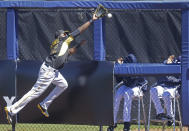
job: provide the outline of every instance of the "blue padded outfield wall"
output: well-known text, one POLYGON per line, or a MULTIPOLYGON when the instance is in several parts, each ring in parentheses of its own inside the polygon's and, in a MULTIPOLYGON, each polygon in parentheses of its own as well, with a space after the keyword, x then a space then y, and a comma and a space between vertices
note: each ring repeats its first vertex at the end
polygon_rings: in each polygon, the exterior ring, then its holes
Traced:
MULTIPOLYGON (((110 48, 111 41, 119 45, 119 40, 120 41, 125 41, 129 43, 134 43, 136 32, 139 32, 147 27, 156 30, 149 22, 156 13, 160 13, 153 19, 160 18, 156 20, 160 23, 165 20, 160 15, 164 10, 169 23, 165 26, 169 28, 161 32, 169 31, 174 33, 170 34, 170 39, 165 42, 164 35, 155 34, 155 39, 150 37, 154 33, 149 31, 146 35, 141 33, 143 43, 150 41, 149 45, 152 46, 162 37, 161 41, 167 44, 163 46, 162 50, 166 48, 173 48, 168 52, 159 50, 157 53, 164 56, 159 57, 157 61, 150 58, 146 51, 150 50, 147 45, 142 46, 142 44, 128 46, 129 50, 124 52, 120 45, 116 52, 117 56, 127 54, 131 52, 136 54, 139 59, 139 62, 145 62, 142 64, 115 66, 114 71, 115 75, 155 75, 182 74, 182 117, 184 125, 189 125, 189 112, 188 114, 189 106, 189 77, 188 73, 189 63, 189 34, 188 29, 189 25, 189 3, 185 2, 106 2, 84 1, 83 2, 77 1, 62 2, 56 1, 49 2, 41 1, 36 2, 32 1, 4 1, 0 3, 0 8, 2 8, 5 15, 6 11, 6 46, 0 46, 5 48, 6 58, 4 56, 2 59, 16 60, 18 57, 22 60, 42 60, 47 54, 47 47, 44 45, 37 45, 37 42, 44 43, 43 39, 37 40, 33 43, 31 41, 46 35, 48 37, 42 37, 49 42, 53 39, 47 35, 53 35, 55 28, 50 24, 44 24, 46 18, 40 17, 40 13, 45 13, 46 8, 47 11, 52 10, 48 15, 52 17, 54 16, 53 11, 66 11, 63 9, 86 9, 84 18, 81 10, 81 15, 80 23, 89 19, 90 17, 90 12, 96 8, 98 4, 102 4, 112 12, 123 12, 125 9, 129 14, 136 13, 139 19, 141 20, 138 29, 137 24, 133 26, 137 26, 131 30, 123 30, 119 27, 120 32, 116 33, 117 36, 126 34, 124 38, 119 38, 115 41, 113 40, 109 41, 107 39, 112 39, 115 35, 109 36, 108 34, 112 31, 109 31, 110 26, 106 23, 112 24, 116 23, 113 27, 122 25, 122 27, 127 26, 127 21, 132 27, 133 23, 126 18, 125 23, 118 20, 120 16, 113 17, 112 19, 104 18, 97 21, 89 28, 89 32, 82 37, 82 39, 88 38, 91 45, 84 48, 80 53, 82 59, 102 61, 109 60, 115 60, 114 56, 110 56, 113 51, 114 47, 110 48), (182 55, 182 66, 175 65, 169 66, 160 64, 161 60, 166 59, 170 53, 174 53, 177 55, 182 55), (30 18, 37 19, 39 23, 34 23, 30 26, 22 24, 29 22, 30 18), (144 11, 148 12, 148 18, 142 13, 137 14, 139 11, 144 11), (146 54, 149 58, 147 59, 143 59, 139 57, 146 54), (36 34, 31 34, 31 30, 36 31, 36 34), (32 43, 26 47, 24 43, 32 43), (124 54, 118 54, 117 52, 122 52, 124 54), (135 48, 140 46, 140 50, 135 48), (32 9, 32 13, 28 10, 32 9), (133 33, 133 36, 128 35, 133 33), (26 31, 23 29, 30 29, 26 31), (181 13, 181 18, 179 14, 179 13, 181 13), (108 29, 108 32, 104 31, 108 29), (43 12, 40 9, 44 10, 43 12), (30 35, 34 36, 30 37, 30 35)), ((58 21, 61 23, 55 23, 56 25, 69 23, 59 16, 65 15, 64 17, 69 17, 63 13, 57 14, 56 20, 52 19, 52 23, 58 21)), ((72 24, 71 30, 80 25, 73 16, 72 24)), ((77 56, 73 56, 72 60, 78 60, 77 56)), ((164 26, 160 27, 162 29, 166 29, 164 26)), ((112 28, 113 32, 117 30, 112 28)), ((127 29, 131 29, 128 26, 127 29)), ((159 49, 157 44, 157 49, 159 49)))

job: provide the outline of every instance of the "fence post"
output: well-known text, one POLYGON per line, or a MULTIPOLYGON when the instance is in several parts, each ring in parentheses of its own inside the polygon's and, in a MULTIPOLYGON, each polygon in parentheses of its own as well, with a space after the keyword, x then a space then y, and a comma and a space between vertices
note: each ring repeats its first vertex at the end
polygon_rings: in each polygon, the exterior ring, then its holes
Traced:
POLYGON ((99 126, 99 131, 103 131, 103 126, 99 126))
POLYGON ((189 123, 189 112, 188 114, 189 106, 188 100, 189 98, 189 87, 188 89, 189 83, 189 28, 188 30, 189 24, 189 10, 187 9, 182 11, 182 33, 181 31, 182 37, 182 60, 181 65, 182 79, 181 98, 181 103, 182 117, 182 121, 183 125, 188 125, 189 123))
MULTIPOLYGON (((16 30, 16 23, 15 10, 13 9, 7 9, 7 59, 11 60, 15 60, 15 65, 16 63, 15 69, 15 73, 17 69, 17 45, 16 30)), ((12 131, 16 131, 15 130, 16 125, 17 117, 16 115, 13 119, 12 126, 12 131)), ((15 97, 16 95, 16 73, 15 75, 15 97)))
MULTIPOLYGON (((100 19, 94 22, 94 60, 100 61, 104 61, 105 59, 105 52, 104 39, 103 28, 103 24, 102 19, 100 19)), ((103 131, 103 127, 101 124, 99 127, 99 131, 103 131)))
POLYGON ((103 32, 104 34, 103 27, 103 19, 100 19, 94 22, 94 60, 100 61, 104 61, 105 59, 105 49, 104 36, 103 32))
POLYGON ((10 60, 16 60, 17 56, 17 45, 16 30, 16 25, 15 10, 13 9, 7 9, 7 58, 10 60))

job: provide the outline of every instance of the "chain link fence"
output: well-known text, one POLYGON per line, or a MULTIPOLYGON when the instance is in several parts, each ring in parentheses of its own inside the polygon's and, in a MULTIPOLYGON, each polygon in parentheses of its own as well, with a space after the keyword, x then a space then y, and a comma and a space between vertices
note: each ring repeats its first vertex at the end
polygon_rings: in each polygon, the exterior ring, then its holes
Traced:
MULTIPOLYGON (((189 0, 95 0, 98 1, 165 1, 163 2, 170 1, 176 2, 185 1, 185 2, 189 1, 189 0)), ((46 1, 56 1, 54 0, 43 0, 46 1)), ((61 0, 64 1, 70 1, 68 0, 61 0)), ((73 0, 76 1, 81 1, 79 0, 73 0)), ((86 0, 80 0, 83 1, 88 1, 86 0)), ((44 1, 42 0, 37 0, 40 1, 44 1)), ((21 0, 21 1, 22 1, 23 0, 21 0)))
MULTIPOLYGON (((179 10, 110 10, 110 11, 115 19, 104 18, 105 23, 106 53, 106 60, 112 61, 121 56, 125 56, 129 53, 135 53, 140 62, 161 62, 170 54, 174 54, 179 55, 181 50, 181 11, 179 10), (146 46, 150 46, 155 44, 155 49, 146 46), (172 39, 175 35, 179 37, 172 39), (160 50, 159 46, 161 46, 161 52, 156 49, 160 50), (150 32, 146 32, 147 29, 150 32), (147 43, 149 41, 152 43, 147 43)), ((42 9, 38 8, 36 9, 17 9, 16 12, 18 17, 19 55, 20 60, 35 60, 42 61, 48 53, 50 43, 54 38, 54 31, 60 28, 66 28, 70 30, 73 30, 90 18, 92 9, 42 9)), ((98 126, 78 125, 56 124, 26 124, 16 123, 16 131, 82 131, 91 131, 106 130, 107 126, 100 127, 98 126)), ((89 44, 80 51, 77 56, 73 56, 70 60, 71 61, 93 60, 93 26, 91 26, 89 30, 80 38, 75 41, 79 41, 82 39, 88 39, 89 44)), ((6 59, 7 54, 6 51, 6 34, 6 23, 6 9, 0 9, 0 31, 0 59, 6 59)), ((136 122, 138 107, 138 102, 133 100, 132 109, 132 119, 136 119, 133 122, 131 127, 132 131, 138 130, 137 120, 136 122)), ((123 128, 122 120, 123 104, 122 100, 120 107, 118 118, 120 122, 115 130, 116 131, 121 131, 123 128)), ((144 96, 144 107, 147 119, 148 118, 149 104, 149 90, 144 96)), ((162 123, 152 123, 149 130, 162 130, 162 123)), ((12 130, 12 126, 4 123, 0 124, 0 131, 12 130)), ((154 77, 147 78, 150 82, 149 87, 158 79, 154 77)), ((152 103, 152 109, 151 118, 155 118, 156 112, 152 103)), ((143 120, 140 131, 145 130, 143 120)), ((141 120, 144 119, 141 106, 141 120)), ((166 131, 173 130, 169 127, 166 127, 166 131)), ((187 131, 187 128, 183 128, 183 131, 187 131)), ((178 126, 175 130, 179 130, 178 126)), ((178 119, 178 112, 176 117, 178 119)))
MULTIPOLYGON (((21 60, 34 60, 43 61, 48 54, 50 50, 50 45, 54 38, 55 31, 60 29, 67 30, 71 32, 75 30, 82 24, 91 18, 93 8, 88 9, 88 8, 84 9, 78 8, 68 8, 48 9, 36 8, 38 9, 32 8, 34 9, 18 9, 16 10, 18 17, 18 26, 19 58, 21 60)), ((69 56, 69 61, 85 61, 92 60, 93 58, 93 49, 94 51, 93 44, 93 25, 91 25, 81 36, 76 38, 71 46, 73 46, 78 43, 82 40, 87 40, 87 43, 78 50, 76 56, 75 54, 70 57, 69 56)))
POLYGON ((7 53, 7 52, 6 48, 7 50, 6 45, 6 9, 0 9, 0 19, 1 17, 0 22, 0 33, 1 31, 0 36, 0 60, 2 60, 6 59, 7 53))

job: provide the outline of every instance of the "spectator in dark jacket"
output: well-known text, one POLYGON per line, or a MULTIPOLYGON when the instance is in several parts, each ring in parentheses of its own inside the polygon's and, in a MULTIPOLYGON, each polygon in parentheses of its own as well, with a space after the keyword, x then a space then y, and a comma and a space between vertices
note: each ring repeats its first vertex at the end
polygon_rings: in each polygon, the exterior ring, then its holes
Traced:
MULTIPOLYGON (((132 100, 133 97, 138 97, 144 94, 143 93, 141 90, 141 87, 143 87, 142 90, 146 90, 147 85, 145 86, 141 86, 144 85, 146 81, 144 78, 140 77, 128 77, 124 76, 124 77, 117 76, 116 78, 117 82, 121 82, 123 83, 117 90, 115 94, 114 103, 114 121, 116 124, 113 126, 108 127, 108 131, 113 131, 116 126, 117 126, 117 115, 119 108, 121 99, 123 98, 124 100, 123 118, 124 123, 124 127, 123 131, 130 131, 131 112, 132 100)), ((130 63, 135 63, 137 62, 136 58, 133 54, 129 54, 125 59, 121 58, 120 57, 117 61, 117 64, 130 63)))
MULTIPOLYGON (((157 82, 157 85, 150 90, 152 100, 155 106, 156 112, 156 119, 168 119, 172 120, 173 118, 172 100, 175 96, 179 95, 178 92, 178 87, 179 89, 181 84, 181 80, 180 76, 172 75, 168 76, 161 77, 157 82), (160 98, 164 98, 163 99, 165 106, 166 110, 167 110, 165 115, 164 110, 161 104, 160 98)), ((168 59, 164 61, 164 64, 180 64, 180 56, 177 60, 174 55, 170 55, 168 59)))

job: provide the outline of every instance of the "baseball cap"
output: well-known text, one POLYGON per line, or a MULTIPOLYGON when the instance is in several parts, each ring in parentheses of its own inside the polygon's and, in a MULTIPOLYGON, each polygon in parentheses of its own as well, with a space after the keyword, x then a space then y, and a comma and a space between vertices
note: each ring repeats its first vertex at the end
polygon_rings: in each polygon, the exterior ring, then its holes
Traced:
POLYGON ((129 54, 124 60, 125 63, 137 63, 137 60, 134 54, 129 54))
POLYGON ((55 33, 55 38, 59 38, 57 37, 60 36, 62 34, 66 33, 68 36, 69 32, 70 31, 66 31, 61 29, 62 30, 57 30, 55 33))

